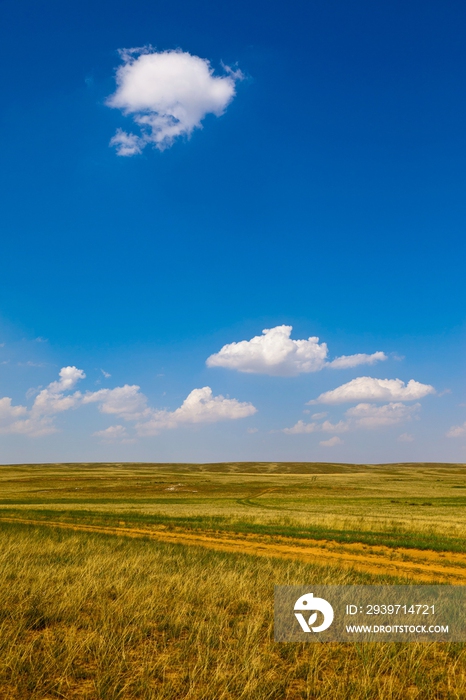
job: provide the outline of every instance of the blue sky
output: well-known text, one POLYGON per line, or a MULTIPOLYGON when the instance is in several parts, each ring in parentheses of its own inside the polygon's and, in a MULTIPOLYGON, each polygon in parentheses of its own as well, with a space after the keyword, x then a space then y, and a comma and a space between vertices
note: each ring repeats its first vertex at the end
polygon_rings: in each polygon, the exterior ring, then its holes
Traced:
POLYGON ((0 7, 0 51, 4 68, 2 96, 0 379, 0 461, 189 460, 464 461, 466 456, 465 303, 466 65, 464 43, 466 8, 461 2, 296 2, 286 5, 253 1, 230 4, 136 1, 63 3, 2 0, 0 7))

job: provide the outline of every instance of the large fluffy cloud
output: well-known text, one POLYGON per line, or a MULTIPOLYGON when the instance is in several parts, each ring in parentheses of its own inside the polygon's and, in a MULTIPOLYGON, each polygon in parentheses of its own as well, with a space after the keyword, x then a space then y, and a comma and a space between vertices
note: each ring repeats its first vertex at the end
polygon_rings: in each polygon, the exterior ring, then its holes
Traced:
POLYGON ((179 50, 156 52, 150 48, 132 49, 119 51, 123 62, 116 72, 117 91, 107 99, 107 105, 121 110, 124 114, 132 117, 139 130, 138 134, 118 130, 110 143, 117 148, 118 155, 129 156, 140 153, 147 144, 151 144, 160 150, 170 147, 176 138, 184 135, 189 137, 195 128, 201 128, 201 123, 207 114, 222 115, 235 94, 235 81, 242 77, 240 72, 225 68, 224 76, 215 76, 208 60, 179 50))
POLYGON ((317 399, 309 402, 309 404, 321 403, 326 404, 337 404, 347 402, 372 401, 376 402, 383 401, 408 401, 417 400, 435 392, 434 386, 423 384, 414 380, 409 380, 407 384, 398 379, 378 379, 370 377, 359 377, 333 390, 322 393, 317 399))
POLYGON ((370 364, 387 358, 383 352, 377 352, 371 355, 360 353, 356 355, 344 356, 337 358, 331 362, 327 362, 328 349, 326 343, 319 343, 319 338, 314 336, 307 339, 295 340, 291 339, 292 326, 282 325, 269 329, 264 329, 261 336, 256 336, 249 340, 245 340, 224 345, 219 352, 211 355, 206 361, 207 367, 224 367, 246 373, 255 373, 282 376, 295 376, 301 373, 317 372, 326 366, 342 369, 363 364, 370 364))

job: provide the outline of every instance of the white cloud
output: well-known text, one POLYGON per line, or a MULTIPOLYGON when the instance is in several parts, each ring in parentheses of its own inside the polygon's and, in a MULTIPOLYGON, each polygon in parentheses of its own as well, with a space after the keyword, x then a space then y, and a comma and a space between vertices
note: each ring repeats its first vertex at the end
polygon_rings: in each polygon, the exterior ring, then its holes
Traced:
POLYGON ((291 428, 286 428, 281 431, 289 435, 313 433, 317 432, 340 433, 361 429, 372 429, 380 427, 394 425, 411 420, 420 409, 420 403, 408 406, 402 403, 391 403, 379 406, 369 403, 361 403, 345 411, 345 419, 333 424, 327 420, 321 423, 314 422, 308 423, 300 420, 291 428))
POLYGON ((17 434, 26 435, 30 437, 40 437, 57 432, 57 430, 51 418, 46 416, 42 417, 33 416, 31 417, 16 421, 5 426, 0 426, 0 433, 7 434, 17 434))
POLYGON ((300 419, 293 427, 283 429, 282 433, 283 432, 290 435, 295 434, 307 434, 315 432, 319 430, 319 427, 317 423, 306 423, 300 419))
POLYGON ((37 436, 52 433, 55 429, 50 419, 47 417, 32 416, 26 407, 21 405, 13 406, 11 398, 7 397, 0 398, 0 434, 22 434, 32 436, 37 436))
POLYGON ((60 380, 49 384, 48 389, 51 393, 59 393, 70 390, 75 386, 78 381, 85 378, 86 376, 83 370, 78 369, 74 366, 68 366, 62 368, 59 373, 60 380))
POLYGON ((8 397, 4 397, 0 399, 0 423, 8 422, 14 420, 28 412, 26 406, 12 406, 12 399, 8 397))
POLYGON ((380 406, 368 403, 361 403, 347 410, 345 414, 355 427, 364 428, 376 428, 382 426, 388 426, 397 424, 411 419, 412 415, 416 413, 420 408, 420 403, 409 406, 402 403, 391 403, 380 406))
POLYGON ((321 430, 325 432, 332 432, 336 433, 339 432, 344 432, 348 431, 349 427, 346 421, 341 421, 337 422, 339 423, 333 424, 329 421, 324 421, 320 427, 321 430))
POLYGON ((61 412, 76 408, 81 404, 82 394, 78 391, 71 395, 65 396, 60 393, 53 393, 47 388, 39 392, 34 402, 32 409, 32 413, 38 415, 54 415, 61 412))
POLYGON ((224 345, 219 352, 211 355, 206 361, 207 367, 224 367, 246 373, 254 373, 281 376, 295 376, 301 373, 307 373, 320 371, 325 367, 331 367, 335 369, 342 369, 363 364, 373 364, 378 361, 388 359, 384 352, 377 352, 371 355, 361 353, 337 358, 331 362, 327 362, 328 349, 326 343, 319 343, 319 338, 314 336, 300 340, 291 340, 292 326, 282 325, 269 329, 264 329, 261 336, 256 336, 249 340, 245 340, 224 345))
POLYGON ((322 393, 316 400, 308 402, 310 404, 320 403, 329 404, 336 404, 345 402, 368 401, 391 401, 395 400, 408 401, 417 400, 429 394, 435 393, 435 389, 431 386, 411 380, 406 384, 402 381, 398 379, 379 379, 368 377, 359 377, 333 390, 322 393))
POLYGON ((264 329, 261 336, 256 336, 249 340, 231 343, 223 346, 219 352, 212 355, 206 361, 207 367, 225 367, 247 373, 257 373, 273 375, 291 376, 320 370, 324 366, 328 351, 325 343, 319 344, 319 337, 310 337, 306 340, 294 340, 290 338, 292 326, 281 325, 271 329, 264 329))
POLYGON ((129 134, 120 128, 118 128, 115 134, 111 139, 109 145, 115 147, 119 156, 133 156, 141 153, 146 144, 144 139, 134 134, 129 134))
POLYGON ((343 441, 337 436, 336 436, 324 441, 320 441, 319 445, 327 447, 332 447, 338 445, 343 444, 343 441))
MULTIPOLYGON (((153 435, 164 429, 171 429, 183 424, 194 423, 208 423, 225 420, 232 420, 249 416, 256 412, 256 408, 250 403, 213 395, 210 387, 195 389, 191 392, 180 407, 174 411, 160 410, 149 407, 147 398, 137 385, 126 385, 112 389, 103 389, 83 394, 78 391, 67 394, 79 380, 85 378, 85 373, 75 367, 64 367, 59 372, 60 380, 51 383, 38 393, 30 410, 23 406, 13 406, 11 398, 7 397, 0 398, 0 433, 13 433, 37 436, 55 432, 54 418, 56 414, 87 404, 97 403, 100 413, 116 416, 126 421, 136 422, 136 432, 140 435, 153 435)), ((111 426, 105 430, 97 431, 94 435, 106 440, 130 441, 131 437, 123 426, 111 426)))
POLYGON ((352 355, 343 355, 328 363, 327 366, 334 369, 339 369, 352 368, 364 364, 372 365, 380 361, 384 361, 388 359, 387 355, 383 352, 379 351, 372 354, 360 353, 352 355))
POLYGON ((281 431, 290 435, 297 434, 307 434, 321 431, 326 432, 345 432, 349 430, 349 427, 347 423, 343 421, 339 421, 337 424, 333 424, 329 421, 325 421, 321 425, 315 422, 309 423, 300 420, 291 428, 286 428, 281 431))
POLYGON ((32 415, 53 415, 71 409, 76 408, 80 403, 82 396, 80 392, 76 392, 71 395, 64 396, 64 392, 71 390, 79 380, 84 379, 86 376, 83 370, 78 369, 74 366, 68 366, 61 369, 59 373, 59 381, 52 382, 44 389, 40 391, 35 400, 32 409, 32 415))
MULTIPOLYGON (((83 370, 76 367, 62 367, 59 373, 59 380, 51 383, 38 393, 30 410, 23 406, 12 406, 9 398, 0 399, 0 432, 37 437, 54 433, 57 429, 54 424, 54 415, 76 408, 81 404, 82 398, 81 392, 77 391, 72 394, 65 394, 75 387, 77 382, 85 377, 83 370)), ((36 391, 28 390, 27 397, 33 395, 36 391)))
POLYGON ((125 385, 122 387, 117 387, 113 389, 102 389, 95 392, 87 392, 82 399, 82 404, 95 403, 99 403, 99 411, 105 414, 110 414, 117 415, 127 421, 138 420, 144 417, 148 412, 146 396, 140 392, 140 387, 136 385, 125 385))
MULTIPOLYGON (((71 390, 79 380, 85 378, 85 373, 72 365, 61 369, 59 373, 59 380, 52 382, 38 393, 30 410, 23 406, 11 406, 11 398, 5 397, 0 400, 0 433, 21 434, 36 437, 56 432, 56 428, 53 422, 53 415, 77 407, 80 403, 82 396, 80 392, 65 396, 65 392, 71 390)), ((36 392, 29 390, 26 396, 30 396, 36 392)))
POLYGON ((106 442, 110 442, 131 443, 135 440, 130 438, 125 427, 121 425, 115 425, 100 431, 96 431, 93 435, 97 437, 106 442))
POLYGON ((111 376, 111 374, 102 369, 101 370, 101 371, 104 377, 106 378, 110 378, 111 376))
POLYGON ((107 99, 107 106, 120 109, 126 116, 131 115, 141 134, 128 133, 119 129, 110 144, 117 148, 118 155, 129 156, 141 153, 146 144, 151 144, 160 150, 170 147, 178 136, 190 136, 194 129, 201 128, 203 119, 210 113, 220 117, 235 95, 235 82, 243 77, 240 71, 234 71, 226 67, 224 76, 215 76, 209 61, 180 50, 157 52, 150 47, 119 51, 124 64, 116 70, 117 91, 107 99))
POLYGON ((248 428, 246 432, 249 434, 254 434, 258 432, 258 428, 248 428))
MULTIPOLYGON (((315 420, 319 420, 327 417, 328 413, 329 412, 318 412, 320 413, 316 413, 312 414, 311 418, 315 420)), ((309 413, 309 411, 306 412, 309 413)))
POLYGON ((158 411, 153 409, 150 420, 137 423, 136 428, 139 435, 154 435, 162 430, 175 428, 182 424, 197 423, 210 423, 225 420, 233 420, 253 415, 257 410, 251 403, 241 402, 235 399, 226 398, 221 395, 213 396, 210 386, 192 390, 181 406, 181 407, 172 412, 164 410, 158 411))
POLYGON ((462 424, 464 425, 456 426, 452 426, 447 433, 446 436, 450 438, 461 437, 466 434, 466 422, 462 424))
POLYGON ((402 433, 404 434, 400 434, 398 438, 397 437, 398 442, 403 442, 407 443, 412 442, 414 441, 414 437, 412 434, 406 433, 402 433))
MULTIPOLYGON (((102 389, 98 391, 86 393, 82 400, 82 404, 98 403, 100 412, 107 414, 116 415, 124 420, 137 422, 135 427, 138 435, 143 436, 158 434, 162 430, 175 428, 182 424, 193 423, 205 423, 242 418, 254 414, 257 410, 249 403, 244 403, 221 396, 213 396, 210 387, 195 389, 191 392, 180 407, 174 411, 160 410, 148 407, 146 396, 140 392, 140 387, 136 385, 126 385, 112 389, 102 389)), ((99 436, 104 437, 104 431, 100 431, 99 436)))

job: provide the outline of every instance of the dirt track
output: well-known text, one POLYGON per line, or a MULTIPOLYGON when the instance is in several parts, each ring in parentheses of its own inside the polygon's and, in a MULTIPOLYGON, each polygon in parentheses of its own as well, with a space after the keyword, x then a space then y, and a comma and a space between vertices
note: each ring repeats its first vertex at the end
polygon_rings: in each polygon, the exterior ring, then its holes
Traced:
POLYGON ((297 560, 324 565, 338 565, 343 567, 374 574, 387 574, 417 581, 432 581, 466 585, 466 554, 402 548, 392 548, 380 545, 373 546, 360 543, 343 544, 333 541, 276 537, 270 540, 253 535, 239 535, 235 533, 198 533, 190 531, 157 529, 140 529, 122 526, 114 527, 0 517, 0 522, 18 523, 30 525, 46 526, 75 531, 91 532, 138 538, 147 538, 167 543, 199 546, 220 551, 297 560))

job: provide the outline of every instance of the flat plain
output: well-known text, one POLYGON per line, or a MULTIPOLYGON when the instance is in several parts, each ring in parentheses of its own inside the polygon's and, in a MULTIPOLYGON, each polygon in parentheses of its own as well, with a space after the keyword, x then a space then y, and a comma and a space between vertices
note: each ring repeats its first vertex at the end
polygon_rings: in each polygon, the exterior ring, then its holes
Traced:
POLYGON ((466 657, 462 644, 277 644, 273 642, 273 585, 288 583, 451 583, 466 586, 466 466, 446 464, 363 465, 304 463, 229 463, 221 464, 85 464, 17 465, 0 467, 0 698, 82 698, 86 700, 128 698, 240 698, 417 699, 466 698, 466 657))

